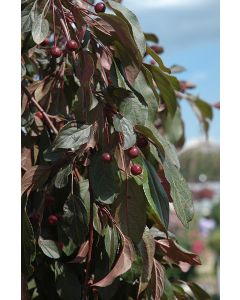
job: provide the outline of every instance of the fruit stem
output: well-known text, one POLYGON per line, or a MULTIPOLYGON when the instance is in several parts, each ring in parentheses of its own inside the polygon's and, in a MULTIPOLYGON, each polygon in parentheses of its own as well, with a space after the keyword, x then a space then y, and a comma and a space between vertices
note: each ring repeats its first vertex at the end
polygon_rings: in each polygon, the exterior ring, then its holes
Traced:
POLYGON ((107 142, 107 149, 109 150, 110 139, 109 134, 109 125, 106 117, 104 127, 105 138, 107 142))
POLYGON ((30 93, 24 85, 22 83, 22 89, 27 96, 28 98, 38 110, 42 113, 45 120, 48 125, 56 135, 58 134, 58 130, 56 128, 53 124, 46 112, 44 110, 38 103, 35 99, 30 93))

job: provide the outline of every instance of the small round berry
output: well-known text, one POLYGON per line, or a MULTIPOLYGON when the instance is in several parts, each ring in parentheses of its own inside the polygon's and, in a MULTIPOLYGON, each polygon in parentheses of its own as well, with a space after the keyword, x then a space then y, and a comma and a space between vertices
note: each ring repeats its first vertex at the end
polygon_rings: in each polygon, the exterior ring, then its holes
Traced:
POLYGON ((130 158, 134 158, 138 157, 140 152, 139 151, 138 147, 134 146, 129 149, 128 150, 128 155, 130 158))
POLYGON ((48 218, 48 223, 51 225, 56 225, 58 221, 58 216, 56 215, 50 215, 48 218))
POLYGON ((105 4, 102 2, 100 2, 96 4, 94 8, 95 8, 95 12, 97 13, 101 13, 105 12, 106 8, 105 4))
POLYGON ((142 167, 140 165, 136 164, 132 166, 131 169, 131 173, 134 175, 140 175, 142 172, 142 167))
POLYGON ((102 160, 105 162, 110 162, 112 159, 111 154, 106 152, 107 153, 103 153, 102 156, 102 160))
POLYGON ((39 111, 35 113, 35 116, 39 118, 39 119, 43 119, 43 113, 39 111))
POLYGON ((137 141, 137 145, 139 148, 143 148, 147 146, 148 145, 148 141, 145 137, 141 136, 142 137, 139 137, 137 141))
POLYGON ((40 45, 44 47, 49 45, 50 43, 49 39, 47 38, 46 37, 40 45))
POLYGON ((79 48, 78 43, 74 40, 68 40, 66 46, 69 51, 74 51, 78 49, 79 48))
POLYGON ((50 51, 51 55, 55 58, 61 57, 63 53, 61 49, 59 47, 55 46, 53 46, 50 51))
POLYGON ((35 214, 31 214, 33 215, 29 218, 32 224, 38 224, 40 220, 40 215, 37 213, 33 213, 35 214))

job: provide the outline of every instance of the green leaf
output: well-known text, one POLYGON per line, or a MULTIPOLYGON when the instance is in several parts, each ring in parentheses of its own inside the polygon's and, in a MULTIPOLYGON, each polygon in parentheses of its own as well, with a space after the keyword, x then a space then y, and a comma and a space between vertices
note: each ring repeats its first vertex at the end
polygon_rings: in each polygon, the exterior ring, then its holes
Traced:
POLYGON ((62 249, 62 250, 67 256, 71 256, 78 248, 78 246, 76 246, 76 244, 71 240, 73 239, 69 238, 67 243, 63 245, 65 246, 62 249))
POLYGON ((142 72, 143 72, 145 77, 148 84, 151 88, 154 94, 158 104, 160 103, 160 97, 155 87, 155 85, 153 79, 152 73, 143 65, 142 68, 142 72))
POLYGON ((189 282, 187 283, 188 285, 191 289, 196 299, 197 300, 210 300, 211 298, 200 286, 193 282, 189 282))
POLYGON ((136 96, 135 98, 129 99, 128 98, 121 101, 119 108, 120 113, 127 119, 130 120, 133 125, 140 124, 144 124, 148 117, 148 107, 142 104, 136 96))
MULTIPOLYGON (((158 100, 155 95, 152 88, 145 77, 143 72, 141 71, 140 71, 134 83, 133 88, 143 97, 145 101, 148 106, 148 120, 153 121, 155 120, 158 108, 158 100)), ((142 113, 146 111, 139 110, 138 113, 142 115, 142 121, 137 124, 144 124, 145 120, 145 114, 142 113)), ((148 70, 145 70, 145 73, 148 72, 151 74, 148 70)), ((135 111, 131 111, 132 114, 135 111)))
POLYGON ((163 125, 165 130, 164 131, 165 135, 170 142, 174 144, 176 144, 179 140, 183 138, 184 134, 184 124, 181 115, 180 109, 178 108, 174 116, 172 117, 169 113, 163 125))
MULTIPOLYGON (((80 196, 83 202, 87 212, 87 223, 89 223, 90 215, 90 199, 89 184, 89 180, 85 179, 81 181, 80 181, 79 185, 80 189, 80 196)), ((94 202, 93 205, 93 225, 96 232, 98 232, 99 235, 102 235, 102 226, 101 222, 99 218, 98 212, 98 208, 96 204, 94 202)))
POLYGON ((80 146, 85 144, 89 141, 90 137, 91 129, 92 125, 83 125, 79 128, 73 127, 69 127, 72 125, 70 124, 66 124, 62 129, 57 136, 53 143, 52 148, 53 150, 60 149, 71 149, 76 150, 80 148, 80 146))
POLYGON ((81 200, 78 196, 74 195, 69 195, 69 196, 63 207, 64 214, 63 215, 61 224, 62 228, 69 238, 71 238, 76 245, 78 246, 82 244, 85 240, 88 231, 87 216, 87 212, 81 200))
POLYGON ((81 199, 85 200, 84 201, 84 203, 90 202, 89 184, 89 180, 88 179, 84 179, 80 181, 79 185, 80 189, 80 193, 81 199))
POLYGON ((167 230, 169 222, 169 202, 168 197, 163 187, 160 182, 160 179, 156 171, 152 165, 146 160, 145 159, 145 163, 148 170, 148 183, 147 183, 143 185, 144 189, 149 204, 154 213, 158 212, 157 213, 157 214, 160 219, 161 224, 164 226, 165 230, 167 230))
POLYGON ((141 275, 139 287, 139 294, 140 294, 146 289, 151 278, 153 263, 154 256, 155 252, 155 242, 149 231, 150 230, 146 227, 144 231, 143 237, 138 246, 139 251, 140 251, 143 262, 142 274, 141 275))
MULTIPOLYGON (((137 88, 139 76, 138 76, 135 81, 133 86, 131 88, 134 92, 132 96, 121 100, 119 104, 119 110, 122 115, 126 118, 131 121, 133 125, 138 124, 144 124, 148 117, 148 109, 147 104, 143 97, 139 92, 137 88)), ((112 70, 113 76, 112 76, 114 84, 118 86, 127 89, 130 87, 127 84, 116 63, 114 61, 114 68, 112 68, 112 70)))
POLYGON ((110 72, 112 81, 113 81, 113 85, 116 86, 126 89, 130 88, 129 87, 126 82, 124 77, 121 72, 115 59, 113 59, 113 61, 110 72))
POLYGON ((167 277, 165 277, 164 292, 163 297, 162 295, 162 300, 175 300, 173 289, 173 287, 171 283, 170 282, 167 277))
POLYGON ((61 149, 58 149, 54 151, 53 152, 52 147, 50 147, 44 151, 43 154, 44 161, 49 162, 54 162, 60 159, 64 156, 65 150, 61 149))
POLYGON ((120 4, 113 1, 108 0, 107 2, 111 8, 112 8, 116 15, 120 16, 127 23, 135 41, 137 45, 138 49, 142 56, 142 58, 144 57, 146 50, 146 41, 138 20, 135 14, 120 4))
POLYGON ((137 185, 134 179, 130 179, 125 181, 121 188, 121 191, 117 199, 114 203, 112 209, 113 214, 114 218, 119 225, 124 234, 131 238, 134 243, 138 243, 141 239, 143 234, 146 222, 146 205, 145 196, 143 190, 141 186, 137 185))
POLYGON ((119 87, 109 86, 104 90, 104 96, 107 101, 111 103, 112 102, 116 103, 118 105, 122 100, 127 99, 128 99, 130 102, 132 98, 134 98, 133 92, 128 89, 119 87))
POLYGON ((158 64, 161 70, 170 74, 171 72, 171 70, 164 65, 161 58, 160 59, 159 55, 155 54, 157 53, 149 47, 147 47, 146 50, 147 54, 149 54, 158 64))
POLYGON ((89 176, 94 195, 96 200, 102 202, 106 204, 110 204, 114 202, 114 201, 117 196, 119 188, 120 180, 117 173, 118 169, 115 160, 114 160, 109 163, 103 161, 100 153, 96 153, 92 158, 91 163, 89 169, 89 176))
POLYGON ((68 176, 71 174, 72 170, 72 164, 68 164, 68 165, 62 168, 61 169, 57 174, 57 175, 54 182, 55 187, 60 189, 64 187, 68 184, 68 176))
POLYGON ((35 242, 33 229, 25 209, 25 206, 27 199, 24 200, 22 204, 22 249, 21 253, 22 259, 21 257, 22 263, 22 272, 28 277, 32 274, 34 270, 32 264, 32 263, 35 259, 36 253, 35 242))
POLYGON ((166 227, 165 229, 164 221, 163 221, 160 216, 162 214, 157 211, 161 208, 159 208, 159 203, 157 201, 156 203, 154 202, 159 200, 155 199, 153 199, 151 194, 148 182, 144 182, 143 186, 144 192, 148 202, 147 208, 146 212, 147 212, 148 219, 152 221, 156 227, 157 228, 162 231, 167 232, 166 227))
POLYGON ((100 219, 98 213, 98 207, 94 202, 93 207, 93 226, 95 230, 99 235, 103 235, 103 230, 102 226, 103 227, 100 219))
MULTIPOLYGON (((89 182, 88 180, 84 180, 80 182, 80 192, 81 198, 83 202, 87 212, 87 222, 89 225, 90 213, 90 197, 89 186, 89 182)), ((98 213, 98 207, 94 202, 93 204, 93 226, 95 230, 99 235, 103 235, 103 227, 100 219, 98 213)))
POLYGON ((181 285, 179 285, 175 283, 173 285, 173 289, 174 293, 177 298, 178 299, 189 300, 189 298, 186 294, 184 290, 181 285))
POLYGON ((107 225, 104 231, 104 237, 105 249, 109 257, 109 266, 111 267, 115 259, 117 253, 118 247, 118 235, 116 230, 114 226, 112 229, 109 225, 107 225))
POLYGON ((27 5, 21 12, 21 31, 22 33, 31 31, 33 22, 39 14, 38 15, 37 5, 37 1, 33 1, 27 5))
POLYGON ((194 112, 199 120, 206 135, 206 136, 208 135, 209 127, 209 121, 212 120, 213 116, 213 111, 211 106, 206 102, 200 99, 193 96, 191 101, 189 101, 190 104, 194 112))
POLYGON ((167 159, 174 165, 178 168, 180 168, 180 165, 178 157, 176 151, 175 147, 165 138, 164 138, 151 122, 146 122, 145 125, 136 125, 135 128, 138 132, 148 138, 154 143, 161 153, 163 157, 167 159))
POLYGON ((150 65, 146 65, 147 67, 151 72, 153 76, 155 82, 161 93, 163 100, 164 101, 169 112, 172 116, 175 114, 177 107, 177 101, 174 89, 174 88, 178 87, 175 85, 177 85, 176 80, 172 78, 174 77, 168 76, 164 73, 162 71, 159 67, 150 65), (174 84, 175 86, 172 85, 174 84))
POLYGON ((181 221, 184 226, 188 227, 188 223, 192 220, 194 213, 192 198, 192 196, 187 183, 179 171, 172 163, 167 160, 165 160, 163 164, 163 165, 165 176, 171 187, 170 192, 171 197, 173 200, 174 207, 177 215, 181 221))
POLYGON ((145 39, 148 41, 155 42, 153 43, 158 43, 159 41, 158 37, 156 35, 152 33, 144 33, 145 39))
POLYGON ((45 240, 40 237, 38 241, 39 246, 42 250, 45 255, 49 257, 54 259, 58 259, 60 256, 59 250, 57 245, 56 244, 53 240, 45 240))
POLYGON ((127 119, 118 115, 114 115, 113 120, 113 124, 116 131, 122 133, 123 135, 123 149, 126 150, 135 145, 136 141, 136 135, 133 129, 133 126, 131 122, 127 119))
POLYGON ((49 32, 49 24, 47 20, 45 19, 44 18, 42 14, 35 19, 32 25, 32 35, 33 39, 36 44, 40 44, 47 36, 49 32))
POLYGON ((210 105, 206 102, 198 98, 195 102, 194 100, 194 105, 196 106, 200 113, 203 119, 207 119, 212 120, 213 116, 212 106, 210 105))

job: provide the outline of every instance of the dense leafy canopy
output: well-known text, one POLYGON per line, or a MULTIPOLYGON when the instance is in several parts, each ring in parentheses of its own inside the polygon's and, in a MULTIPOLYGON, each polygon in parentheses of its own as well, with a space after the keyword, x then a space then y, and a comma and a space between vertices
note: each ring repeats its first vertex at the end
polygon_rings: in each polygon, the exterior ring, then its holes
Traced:
MULTIPOLYGON (((160 48, 150 46, 151 43, 158 43, 158 38, 153 34, 143 32, 136 16, 117 1, 105 1, 107 8, 106 12, 95 13, 93 1, 43 0, 22 0, 22 196, 22 274, 27 282, 30 299, 157 299, 174 299, 181 294, 181 299, 208 299, 206 293, 194 283, 170 282, 166 274, 166 269, 179 266, 180 262, 186 262, 193 265, 200 264, 198 256, 183 249, 178 245, 168 230, 171 201, 181 222, 187 227, 193 216, 193 205, 187 184, 182 176, 175 146, 180 147, 184 142, 184 123, 182 119, 180 102, 184 95, 179 82, 171 73, 181 71, 181 67, 166 68, 159 55, 160 48), (131 158, 128 151, 135 145, 140 146, 138 158, 131 158), (75 52, 67 48, 66 44, 72 38, 78 46, 75 52), (157 237, 151 234, 152 227, 162 234, 157 237), (184 290, 186 283, 193 293, 189 296, 184 290), (51 47, 58 47, 60 55, 54 55, 51 47), (134 165, 140 170, 139 175, 133 172, 134 165), (148 64, 148 54, 155 62, 148 64)), ((189 94, 186 97, 206 132, 212 116, 212 109, 206 102, 189 94)))

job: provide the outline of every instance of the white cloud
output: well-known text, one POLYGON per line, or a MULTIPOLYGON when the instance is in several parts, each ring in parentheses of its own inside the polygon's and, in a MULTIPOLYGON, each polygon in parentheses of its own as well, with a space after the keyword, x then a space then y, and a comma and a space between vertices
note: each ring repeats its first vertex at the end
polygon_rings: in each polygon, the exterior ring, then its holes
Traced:
POLYGON ((207 141, 205 137, 203 135, 202 137, 198 138, 200 137, 193 138, 187 141, 184 146, 179 152, 179 154, 183 152, 188 149, 195 148, 197 146, 207 147, 209 149, 219 149, 220 145, 219 146, 219 141, 218 141, 213 138, 211 138, 207 141))

